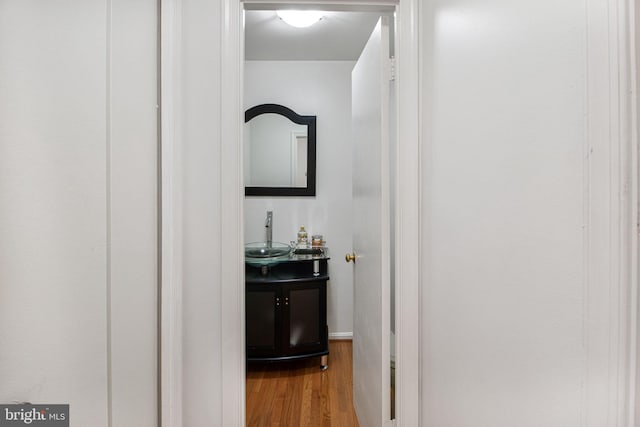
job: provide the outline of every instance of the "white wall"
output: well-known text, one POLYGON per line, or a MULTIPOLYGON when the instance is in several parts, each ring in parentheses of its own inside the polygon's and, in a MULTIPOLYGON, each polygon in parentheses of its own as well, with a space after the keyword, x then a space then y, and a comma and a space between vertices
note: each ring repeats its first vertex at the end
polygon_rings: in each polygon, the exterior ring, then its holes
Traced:
POLYGON ((273 210, 273 240, 287 243, 295 239, 299 226, 304 225, 309 234, 322 234, 328 245, 332 258, 329 264, 330 281, 328 287, 328 324, 330 334, 352 334, 352 307, 353 301, 352 266, 343 261, 343 254, 351 251, 352 247, 351 136, 351 71, 355 62, 347 61, 245 61, 244 109, 263 103, 274 103, 283 105, 302 115, 317 115, 317 184, 316 197, 245 197, 245 242, 261 241, 265 239, 265 222, 267 210, 273 210))
POLYGON ((553 1, 432 1, 422 9, 424 67, 423 71, 422 244, 422 322, 421 343, 422 425, 472 427, 606 426, 623 425, 625 359, 624 351, 625 282, 618 277, 621 235, 629 232, 620 227, 620 165, 615 102, 618 71, 615 28, 615 2, 553 1))
POLYGON ((157 426, 156 329, 156 59, 157 13, 155 1, 128 2, 119 0, 103 1, 5 1, 0 2, 0 348, 0 402, 70 403, 71 425, 157 426))

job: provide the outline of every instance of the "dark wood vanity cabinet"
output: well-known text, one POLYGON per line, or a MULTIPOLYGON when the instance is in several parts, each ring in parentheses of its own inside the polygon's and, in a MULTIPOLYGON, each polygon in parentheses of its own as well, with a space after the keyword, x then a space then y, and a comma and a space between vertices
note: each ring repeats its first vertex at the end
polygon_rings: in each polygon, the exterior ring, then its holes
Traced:
MULTIPOLYGON (((293 261, 279 264, 271 269, 266 275, 247 267, 246 292, 245 296, 246 310, 246 348, 248 360, 284 360, 328 355, 327 304, 327 282, 329 278, 326 274, 326 259, 319 261, 325 265, 321 269, 324 273, 313 277, 313 264, 303 261, 293 261)), ((326 361, 321 364, 326 366, 326 361)))

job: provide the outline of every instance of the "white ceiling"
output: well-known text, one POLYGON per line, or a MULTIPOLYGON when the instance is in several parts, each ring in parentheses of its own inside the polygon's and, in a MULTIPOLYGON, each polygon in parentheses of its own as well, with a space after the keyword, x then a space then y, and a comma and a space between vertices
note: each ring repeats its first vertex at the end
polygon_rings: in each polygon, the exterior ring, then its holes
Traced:
POLYGON ((357 60, 376 23, 381 16, 380 12, 325 12, 322 20, 308 28, 296 28, 287 24, 279 18, 274 10, 245 10, 245 60, 357 60))

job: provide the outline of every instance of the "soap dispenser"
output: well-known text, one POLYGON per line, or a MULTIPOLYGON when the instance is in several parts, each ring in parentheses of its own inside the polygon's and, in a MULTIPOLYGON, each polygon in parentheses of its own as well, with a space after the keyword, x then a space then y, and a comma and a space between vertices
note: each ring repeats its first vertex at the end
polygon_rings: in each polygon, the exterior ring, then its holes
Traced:
POLYGON ((304 226, 301 226, 297 234, 298 242, 297 240, 298 246, 305 247, 303 246, 308 246, 308 234, 304 226))

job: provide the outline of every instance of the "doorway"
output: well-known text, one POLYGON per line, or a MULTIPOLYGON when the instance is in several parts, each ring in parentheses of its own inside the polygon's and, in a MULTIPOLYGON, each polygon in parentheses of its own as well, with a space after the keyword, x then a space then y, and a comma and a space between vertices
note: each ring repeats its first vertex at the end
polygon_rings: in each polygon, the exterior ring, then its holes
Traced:
MULTIPOLYGON (((385 22, 385 61, 380 62, 380 76, 388 71, 394 50, 393 23, 394 7, 356 8, 347 11, 323 10, 321 21, 309 29, 293 28, 281 20, 273 9, 261 9, 262 5, 245 5, 244 18, 245 27, 244 110, 263 104, 279 104, 305 115, 317 116, 317 191, 314 197, 246 197, 244 204, 245 242, 264 241, 264 218, 267 211, 273 212, 273 241, 288 243, 295 239, 296 230, 303 225, 311 234, 322 234, 331 253, 330 273, 331 279, 328 286, 328 324, 330 339, 351 339, 354 329, 354 265, 341 262, 342 254, 353 250, 353 212, 352 165, 354 158, 352 152, 352 72, 373 33, 380 39, 382 32, 378 28, 381 17, 385 22)), ((389 386, 395 382, 391 375, 391 350, 389 311, 393 312, 386 289, 386 342, 377 351, 383 353, 386 365, 381 386, 385 389, 383 402, 366 407, 380 407, 385 419, 392 419, 393 395, 389 386)), ((385 286, 392 284, 390 251, 386 249, 384 267, 377 275, 385 274, 385 286)), ((389 215, 392 197, 386 194, 386 231, 394 228, 389 215)), ((395 156, 395 146, 386 147, 383 156, 388 165, 395 156)), ((387 133, 386 140, 395 140, 395 127, 386 124, 383 131, 387 133)), ((391 188, 387 169, 385 192, 391 188)), ((394 82, 386 74, 388 90, 394 82)), ((252 165, 245 152, 244 166, 252 165)), ((244 177, 255 175, 245 168, 244 177)), ((364 363, 360 344, 361 358, 354 363, 364 363)), ((389 102, 385 101, 385 112, 390 110, 389 102)), ((371 391, 369 383, 360 388, 371 391)), ((372 73, 360 72, 358 78, 372 73)), ((363 351, 370 355, 376 351, 363 351)))

